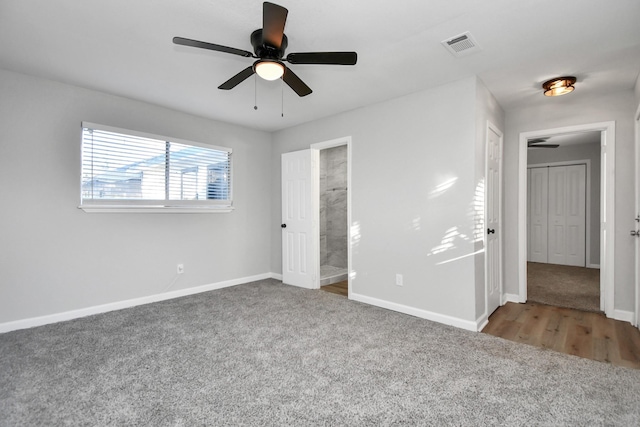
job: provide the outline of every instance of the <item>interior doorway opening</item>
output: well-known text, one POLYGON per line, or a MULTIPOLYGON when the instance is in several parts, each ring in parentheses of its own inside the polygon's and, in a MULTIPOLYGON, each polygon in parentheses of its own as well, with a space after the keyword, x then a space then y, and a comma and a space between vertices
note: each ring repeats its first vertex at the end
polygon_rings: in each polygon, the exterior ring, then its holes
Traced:
POLYGON ((347 212, 347 145, 341 145, 320 150, 319 161, 319 232, 320 254, 320 285, 325 286, 346 280, 348 275, 348 235, 347 212))
POLYGON ((351 290, 350 273, 351 269, 350 204, 351 198, 350 159, 351 141, 350 137, 343 138, 311 145, 311 149, 314 153, 313 157, 316 161, 314 168, 314 183, 313 206, 315 225, 316 259, 318 275, 316 279, 316 288, 332 286, 341 288, 338 293, 343 293, 344 284, 347 283, 347 297, 351 290))
POLYGON ((600 199, 601 131, 590 131, 528 140, 527 175, 527 301, 562 307, 595 312, 601 311, 600 284, 600 199))
MULTIPOLYGON (((592 185, 589 191, 585 191, 585 197, 595 198, 599 199, 599 216, 594 214, 592 209, 586 209, 585 216, 589 215, 584 226, 584 268, 595 268, 600 267, 599 282, 599 309, 608 314, 613 312, 613 279, 614 235, 607 230, 613 230, 614 208, 613 201, 614 187, 613 171, 615 164, 614 154, 615 136, 614 122, 592 124, 520 133, 520 157, 519 170, 520 174, 519 193, 519 302, 526 302, 528 298, 528 262, 531 262, 532 243, 536 242, 536 236, 532 236, 532 230, 529 226, 532 213, 530 209, 531 180, 529 176, 529 147, 533 145, 549 145, 545 148, 535 148, 531 150, 551 152, 558 149, 553 142, 553 138, 568 139, 588 135, 595 138, 596 149, 600 151, 600 157, 597 161, 600 169, 599 190, 594 193, 598 186, 592 185), (537 141, 531 145, 530 141, 537 141)), ((574 160, 566 159, 565 164, 578 163, 574 160)), ((557 233, 561 229, 553 223, 551 225, 557 233)), ((593 204, 589 202, 589 207, 593 208, 593 204)), ((560 233, 553 237, 557 239, 560 233)), ((538 155, 532 154, 532 158, 538 155)), ((548 237, 548 226, 546 232, 548 237)))

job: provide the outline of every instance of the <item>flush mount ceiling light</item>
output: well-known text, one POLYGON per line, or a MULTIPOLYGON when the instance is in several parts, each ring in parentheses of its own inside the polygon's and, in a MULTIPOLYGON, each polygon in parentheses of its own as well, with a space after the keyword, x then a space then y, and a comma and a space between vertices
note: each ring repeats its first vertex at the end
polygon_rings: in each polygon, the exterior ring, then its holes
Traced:
POLYGON ((576 77, 571 76, 562 77, 556 78, 549 80, 542 84, 543 89, 545 90, 544 95, 547 96, 560 96, 571 92, 575 89, 573 85, 574 85, 576 81, 576 77))
POLYGON ((262 78, 269 81, 276 80, 283 76, 284 72, 284 66, 282 63, 275 61, 257 61, 254 66, 256 74, 262 78))

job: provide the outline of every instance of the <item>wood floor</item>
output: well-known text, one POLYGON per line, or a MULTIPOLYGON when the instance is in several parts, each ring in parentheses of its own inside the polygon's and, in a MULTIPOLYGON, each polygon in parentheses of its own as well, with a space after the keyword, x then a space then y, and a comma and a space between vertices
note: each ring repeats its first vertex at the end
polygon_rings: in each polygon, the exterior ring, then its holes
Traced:
POLYGON ((488 324, 482 332, 513 341, 546 348, 560 352, 625 367, 640 369, 640 331, 629 323, 606 318, 604 314, 551 306, 535 303, 518 304, 510 302, 496 310, 490 317, 488 324))
POLYGON ((339 282, 334 284, 322 286, 321 290, 340 295, 347 297, 348 295, 348 282, 346 279, 345 281, 339 282))
MULTIPOLYGON (((589 312, 534 303, 519 304, 510 302, 496 310, 489 319, 489 323, 482 332, 513 341, 545 348, 564 353, 625 367, 640 369, 640 331, 629 323, 606 318, 602 313, 589 312)), ((348 282, 344 281, 335 284, 322 286, 320 290, 344 296, 348 295, 348 282)))

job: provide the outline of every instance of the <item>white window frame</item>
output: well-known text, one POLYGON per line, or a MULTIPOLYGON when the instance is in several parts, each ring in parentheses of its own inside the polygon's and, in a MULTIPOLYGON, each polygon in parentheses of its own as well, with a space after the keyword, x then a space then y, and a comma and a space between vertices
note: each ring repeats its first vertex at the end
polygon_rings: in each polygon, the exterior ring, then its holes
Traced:
POLYGON ((233 153, 231 148, 202 143, 171 137, 109 126, 87 122, 82 122, 80 139, 81 143, 80 149, 81 155, 80 172, 80 204, 78 208, 89 213, 153 213, 227 213, 233 211, 233 153), (82 135, 85 128, 134 136, 138 137, 147 138, 228 152, 230 157, 229 180, 229 200, 222 203, 218 200, 205 199, 201 200, 139 200, 117 199, 84 199, 82 195, 82 173, 83 163, 82 154, 83 150, 82 141, 82 135))

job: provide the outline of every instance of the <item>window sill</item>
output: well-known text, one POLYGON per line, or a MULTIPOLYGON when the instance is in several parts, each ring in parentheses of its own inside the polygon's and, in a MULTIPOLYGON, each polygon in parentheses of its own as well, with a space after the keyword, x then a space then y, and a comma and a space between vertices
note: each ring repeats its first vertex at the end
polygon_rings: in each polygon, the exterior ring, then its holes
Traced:
POLYGON ((201 207, 187 206, 182 207, 176 206, 165 206, 151 205, 147 206, 143 205, 130 206, 114 205, 81 205, 77 207, 88 213, 228 213, 234 211, 233 207, 223 206, 205 206, 201 207))

